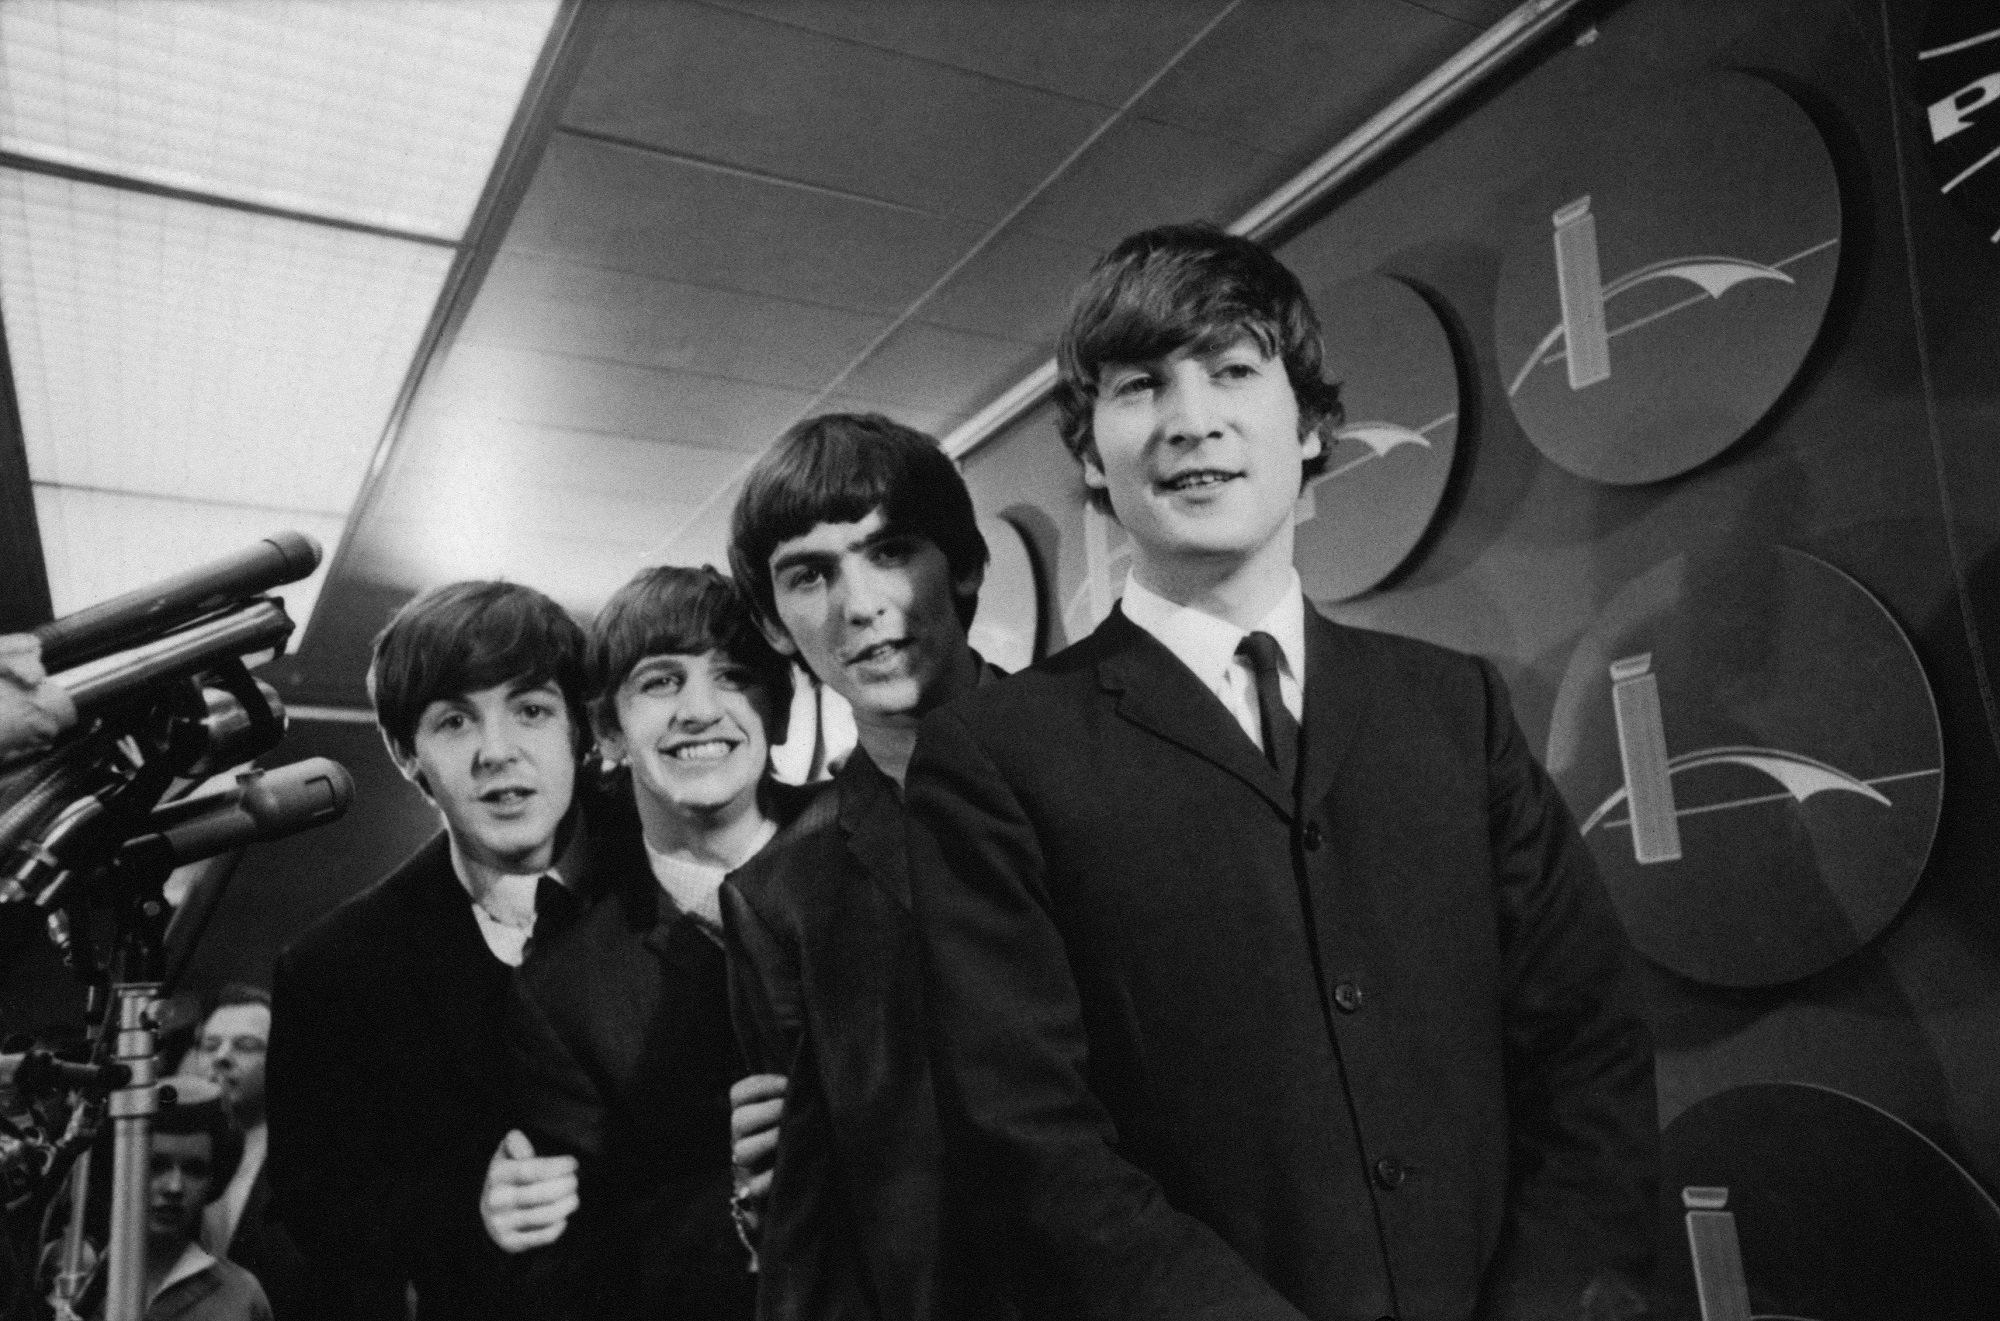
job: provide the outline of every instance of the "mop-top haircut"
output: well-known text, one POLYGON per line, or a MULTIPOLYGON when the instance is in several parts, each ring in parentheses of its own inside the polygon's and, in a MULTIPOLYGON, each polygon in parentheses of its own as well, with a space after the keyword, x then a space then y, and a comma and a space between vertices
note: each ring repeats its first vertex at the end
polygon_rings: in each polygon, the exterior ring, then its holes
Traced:
MULTIPOLYGON (((1336 427, 1343 420, 1338 384, 1325 380, 1322 335, 1318 318, 1297 277, 1260 244, 1202 223, 1156 227, 1127 237, 1099 262, 1076 293, 1058 345, 1058 431, 1065 446, 1080 463, 1096 458, 1092 418, 1101 373, 1107 365, 1151 362, 1185 348, 1200 353, 1216 351, 1247 335, 1268 356, 1282 360, 1300 410, 1301 440, 1316 429, 1336 427)), ((1304 461, 1304 478, 1311 479, 1327 467, 1332 438, 1323 431, 1321 453, 1304 461)), ((1107 492, 1093 488, 1089 498, 1102 512, 1110 512, 1107 492)))
POLYGON ((761 631, 745 597, 731 581, 710 565, 697 568, 662 566, 643 569, 614 593, 597 615, 590 633, 588 660, 592 712, 599 733, 617 730, 616 692, 636 666, 649 656, 696 655, 718 650, 746 671, 762 692, 767 741, 774 746, 785 741, 793 688, 793 663, 776 650, 761 631))
MULTIPOLYGON (((985 568, 989 556, 967 488, 956 466, 932 437, 878 414, 833 413, 795 423, 754 466, 733 512, 729 553, 732 570, 766 626, 778 626, 770 558, 783 542, 806 534, 822 523, 856 523, 880 508, 888 530, 926 537, 944 553, 954 584, 985 568)), ((969 627, 977 606, 976 593, 953 595, 960 622, 969 627)))
POLYGON ((581 626, 553 600, 532 588, 508 582, 471 580, 431 588, 406 604, 376 638, 367 683, 384 738, 403 756, 414 756, 415 725, 428 705, 504 684, 539 685, 551 682, 564 696, 579 754, 589 743, 584 666, 585 638, 581 626))

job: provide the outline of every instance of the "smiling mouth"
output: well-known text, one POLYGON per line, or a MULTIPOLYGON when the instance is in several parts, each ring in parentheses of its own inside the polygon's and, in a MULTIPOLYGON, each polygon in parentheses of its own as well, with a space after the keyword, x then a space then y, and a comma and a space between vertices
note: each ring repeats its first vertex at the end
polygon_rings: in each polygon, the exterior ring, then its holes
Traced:
POLYGON ((1157 489, 1170 494, 1212 489, 1242 476, 1241 472, 1208 468, 1193 468, 1176 473, 1155 483, 1157 489))
POLYGON ((710 762, 726 759, 734 750, 737 745, 732 741, 720 739, 710 739, 681 744, 666 750, 666 756, 672 760, 684 762, 710 762))
POLYGON ((525 802, 537 792, 530 788, 515 786, 492 789, 479 795, 479 800, 488 805, 505 808, 517 807, 525 802))
POLYGON ((864 648, 850 655, 843 664, 849 666, 863 666, 885 662, 901 654, 907 645, 906 640, 897 639, 879 642, 864 648))

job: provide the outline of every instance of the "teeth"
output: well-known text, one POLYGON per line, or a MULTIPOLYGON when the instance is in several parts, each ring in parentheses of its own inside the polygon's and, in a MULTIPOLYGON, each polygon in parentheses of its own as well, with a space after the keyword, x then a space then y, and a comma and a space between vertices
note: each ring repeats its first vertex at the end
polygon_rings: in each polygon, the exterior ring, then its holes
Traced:
POLYGON ((674 759, 686 761, 706 761, 719 760, 727 757, 732 749, 732 745, 723 740, 711 740, 679 746, 668 753, 674 759))
POLYGON ((1167 480, 1163 485, 1173 489, 1183 489, 1218 484, 1229 479, 1229 474, 1211 471, 1200 471, 1182 474, 1167 480))

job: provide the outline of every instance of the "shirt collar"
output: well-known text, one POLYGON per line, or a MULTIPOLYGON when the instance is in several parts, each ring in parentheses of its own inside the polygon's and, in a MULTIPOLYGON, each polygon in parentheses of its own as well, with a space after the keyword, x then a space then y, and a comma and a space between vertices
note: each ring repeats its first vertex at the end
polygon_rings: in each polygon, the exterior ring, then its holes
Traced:
POLYGON ((1291 677, 1302 685, 1305 672, 1304 602, 1300 577, 1292 568, 1285 592, 1271 610, 1249 631, 1192 607, 1176 605, 1129 575, 1119 604, 1130 621, 1155 637, 1211 688, 1223 682, 1242 640, 1251 631, 1267 632, 1278 642, 1291 677))

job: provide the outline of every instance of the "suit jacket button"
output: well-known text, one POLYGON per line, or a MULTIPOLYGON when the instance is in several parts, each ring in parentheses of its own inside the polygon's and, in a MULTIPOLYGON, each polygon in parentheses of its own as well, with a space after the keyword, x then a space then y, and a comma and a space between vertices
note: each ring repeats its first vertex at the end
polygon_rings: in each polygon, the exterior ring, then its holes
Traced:
POLYGON ((1302 842, 1305 849, 1309 851, 1316 851, 1322 844, 1322 832, 1318 821, 1309 821, 1304 825, 1302 842))
POLYGON ((1384 1157, 1377 1160, 1373 1168, 1374 1177, 1379 1187, 1386 1191, 1393 1191, 1400 1187, 1406 1178, 1406 1169, 1399 1161, 1390 1157, 1384 1157))
POLYGON ((1364 1002, 1364 994, 1359 986, 1351 982, 1343 981, 1334 988, 1333 998, 1340 1011, 1351 1014, 1359 1010, 1364 1002))

